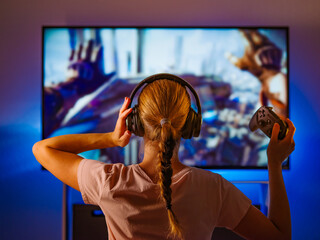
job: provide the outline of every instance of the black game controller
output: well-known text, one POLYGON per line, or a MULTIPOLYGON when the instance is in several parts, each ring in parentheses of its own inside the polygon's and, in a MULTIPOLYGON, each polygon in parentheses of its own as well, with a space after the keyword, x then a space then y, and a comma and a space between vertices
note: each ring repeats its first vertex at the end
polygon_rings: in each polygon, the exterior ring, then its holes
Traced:
POLYGON ((272 107, 262 106, 255 113, 251 119, 249 125, 250 130, 253 131, 257 130, 259 128, 270 138, 271 138, 272 132, 273 127, 276 122, 280 125, 280 129, 278 137, 279 140, 283 139, 286 135, 288 128, 288 127, 287 123, 278 117, 276 113, 272 111, 272 107))

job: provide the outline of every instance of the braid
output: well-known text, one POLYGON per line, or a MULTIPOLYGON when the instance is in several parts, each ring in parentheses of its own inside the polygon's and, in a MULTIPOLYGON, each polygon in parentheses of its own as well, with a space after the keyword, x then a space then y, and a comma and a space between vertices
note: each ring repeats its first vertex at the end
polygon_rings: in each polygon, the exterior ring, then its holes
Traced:
POLYGON ((178 147, 181 136, 181 130, 184 125, 190 110, 190 97, 185 87, 174 81, 163 79, 152 82, 147 85, 141 92, 138 100, 139 114, 145 133, 144 137, 154 143, 158 144, 157 170, 158 174, 158 183, 160 191, 160 197, 163 201, 167 209, 169 224, 169 234, 175 239, 182 239, 182 230, 172 209, 172 199, 171 180, 173 172, 171 162, 176 147, 178 147))
POLYGON ((170 123, 166 123, 162 125, 159 144, 158 163, 158 172, 159 174, 158 183, 160 187, 161 195, 166 205, 170 226, 170 234, 181 239, 182 237, 182 233, 181 228, 175 215, 172 209, 172 199, 171 197, 172 191, 170 186, 172 181, 171 179, 173 171, 171 164, 171 160, 176 143, 174 139, 174 135, 173 130, 170 123))

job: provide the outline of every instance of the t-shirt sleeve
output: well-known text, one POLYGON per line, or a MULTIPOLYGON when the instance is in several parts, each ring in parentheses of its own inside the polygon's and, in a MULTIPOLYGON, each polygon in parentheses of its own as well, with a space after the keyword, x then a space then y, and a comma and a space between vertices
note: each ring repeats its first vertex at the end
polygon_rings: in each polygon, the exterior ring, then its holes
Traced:
POLYGON ((221 176, 220 180, 220 184, 221 188, 220 191, 221 195, 220 197, 221 201, 221 205, 219 217, 217 223, 217 227, 225 227, 229 229, 234 229, 240 222, 246 214, 252 204, 250 199, 246 196, 236 187, 230 182, 221 176))
POLYGON ((80 163, 78 169, 77 175, 78 183, 83 200, 86 204, 99 205, 103 189, 106 182, 111 174, 112 164, 106 164, 95 160, 83 159, 80 163))

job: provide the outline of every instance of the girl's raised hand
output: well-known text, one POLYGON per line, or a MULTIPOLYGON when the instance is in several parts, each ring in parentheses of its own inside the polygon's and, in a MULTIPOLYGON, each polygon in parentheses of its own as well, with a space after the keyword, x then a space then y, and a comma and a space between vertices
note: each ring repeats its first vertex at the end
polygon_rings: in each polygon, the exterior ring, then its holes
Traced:
POLYGON ((295 147, 295 143, 293 139, 294 134, 296 129, 292 122, 287 118, 286 120, 285 120, 288 125, 288 130, 287 134, 284 139, 280 140, 279 141, 278 136, 280 129, 280 128, 279 124, 275 123, 273 127, 272 134, 269 145, 268 146, 267 152, 268 158, 268 165, 281 165, 284 160, 294 151, 295 147))
POLYGON ((131 113, 132 109, 132 108, 127 109, 129 105, 131 100, 127 97, 125 97, 125 100, 119 112, 119 114, 114 131, 112 133, 112 138, 115 145, 118 146, 122 147, 126 146, 129 142, 131 136, 131 132, 126 128, 126 120, 127 116, 131 113))

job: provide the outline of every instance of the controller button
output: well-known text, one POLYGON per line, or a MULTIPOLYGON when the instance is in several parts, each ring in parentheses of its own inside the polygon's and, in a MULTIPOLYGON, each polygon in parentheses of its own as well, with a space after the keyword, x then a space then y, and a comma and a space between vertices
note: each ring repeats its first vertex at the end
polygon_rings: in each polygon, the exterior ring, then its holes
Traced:
POLYGON ((257 122, 259 123, 258 124, 262 127, 266 125, 266 122, 262 120, 261 120, 257 122))

